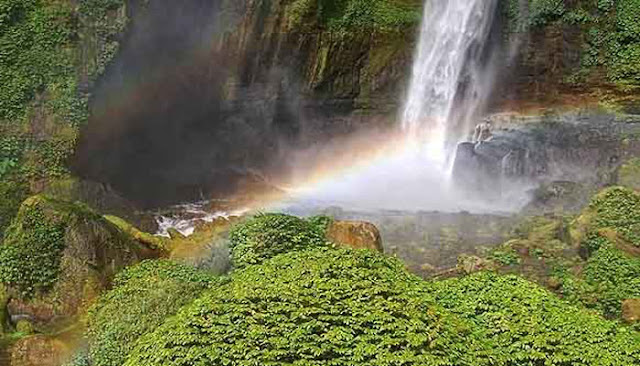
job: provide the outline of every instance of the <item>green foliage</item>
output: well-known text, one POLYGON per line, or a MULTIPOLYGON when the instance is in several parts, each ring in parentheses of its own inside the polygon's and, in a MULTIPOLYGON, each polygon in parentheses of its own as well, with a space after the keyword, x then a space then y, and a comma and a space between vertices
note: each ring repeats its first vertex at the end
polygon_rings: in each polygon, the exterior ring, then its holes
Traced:
POLYGON ((67 4, 56 2, 44 7, 39 0, 1 0, 0 5, 0 81, 0 121, 18 121, 26 115, 28 105, 39 91, 44 90, 47 85, 60 83, 68 74, 73 73, 72 59, 65 48, 70 42, 73 32, 71 26, 72 10, 67 4))
POLYGON ((483 356, 492 360, 491 365, 550 365, 564 366, 633 365, 640 363, 640 335, 611 321, 606 321, 596 315, 567 304, 539 286, 515 276, 502 276, 490 273, 481 273, 458 279, 454 279, 432 283, 428 286, 434 294, 438 304, 476 325, 478 331, 473 334, 491 344, 483 356))
POLYGON ((287 14, 293 27, 301 27, 307 18, 314 15, 320 25, 334 31, 372 30, 383 31, 397 30, 404 27, 418 25, 421 18, 421 7, 419 1, 393 0, 321 0, 317 1, 303 0, 295 0, 288 5, 287 14))
POLYGON ((443 314, 420 288, 420 280, 405 271, 400 262, 366 250, 319 248, 313 250, 290 252, 234 273, 230 283, 208 292, 152 333, 141 338, 125 364, 129 366, 229 365, 449 365, 464 359, 464 351, 474 348, 474 342, 462 339, 467 332, 456 320, 443 314))
POLYGON ((534 27, 540 27, 558 19, 565 14, 565 7, 564 0, 529 0, 529 24, 534 27))
POLYGON ((275 256, 289 251, 317 247, 325 244, 324 231, 320 230, 322 224, 322 220, 310 222, 296 217, 283 214, 260 214, 245 221, 233 227, 229 233, 231 256, 234 267, 240 268, 248 265, 257 264, 275 256))
POLYGON ((610 228, 614 229, 626 239, 635 245, 640 247, 640 195, 630 189, 621 187, 612 187, 595 196, 589 206, 595 213, 595 220, 594 225, 591 229, 594 231, 600 228, 610 228))
POLYGON ((333 220, 334 219, 328 216, 324 216, 320 215, 322 216, 314 216, 307 219, 311 225, 315 227, 315 228, 321 235, 325 236, 328 228, 331 224, 333 220))
POLYGON ((58 277, 60 266, 61 254, 65 247, 65 235, 66 223, 62 220, 58 220, 45 213, 46 202, 42 200, 34 200, 28 204, 23 204, 16 218, 7 230, 4 242, 0 249, 0 282, 20 291, 22 295, 27 297, 40 292, 45 292, 51 289, 58 277))
POLYGON ((602 68, 608 80, 621 87, 634 86, 640 85, 640 20, 640 0, 599 0, 595 1, 587 0, 572 1, 558 0, 528 0, 525 10, 520 8, 520 0, 503 0, 502 6, 510 32, 523 32, 540 29, 554 24, 565 25, 580 25, 584 35, 584 45, 581 68, 567 78, 574 81, 584 79, 584 75, 595 74, 602 68))
POLYGON ((111 13, 124 5, 124 0, 91 0, 67 1, 23 0, 0 0, 0 135, 0 178, 9 174, 32 180, 55 178, 68 174, 65 163, 74 146, 79 126, 88 119, 88 96, 85 85, 81 89, 78 82, 86 83, 85 79, 92 80, 100 73, 117 48, 115 36, 124 29, 124 17, 111 13))
POLYGON ((598 299, 593 306, 609 317, 619 317, 621 314, 621 305, 623 301, 627 299, 640 298, 640 258, 631 257, 619 250, 611 243, 606 243, 588 260, 584 275, 587 284, 591 286, 588 290, 586 297, 598 299))
POLYGON ((521 260, 517 252, 512 248, 504 247, 506 248, 499 248, 491 251, 491 252, 488 258, 502 265, 507 266, 519 264, 521 260))
POLYGON ((139 337, 157 328, 167 318, 173 315, 183 306, 193 301, 204 289, 212 287, 219 280, 204 272, 200 272, 190 267, 166 260, 144 261, 125 270, 116 276, 114 289, 101 297, 95 305, 90 309, 88 319, 88 336, 90 348, 90 358, 94 366, 121 366, 139 337))

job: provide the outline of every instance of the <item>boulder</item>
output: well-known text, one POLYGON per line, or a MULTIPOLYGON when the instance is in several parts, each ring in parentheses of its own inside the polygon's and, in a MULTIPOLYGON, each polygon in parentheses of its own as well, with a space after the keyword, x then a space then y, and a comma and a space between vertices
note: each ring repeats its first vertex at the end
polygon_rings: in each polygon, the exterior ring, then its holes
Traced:
POLYGON ((631 323, 640 321, 640 299, 627 299, 622 304, 622 318, 627 322, 631 323))
POLYGON ((59 366, 65 362, 69 356, 71 352, 70 348, 60 340, 50 337, 42 335, 34 335, 19 340, 11 347, 10 358, 10 366, 59 366))
POLYGON ((467 274, 478 272, 483 270, 487 270, 494 269, 495 265, 492 261, 472 255, 462 255, 458 257, 458 263, 457 268, 459 272, 467 274))
POLYGON ((357 221, 332 221, 328 227, 326 233, 326 238, 334 243, 358 249, 369 249, 384 252, 381 235, 376 226, 370 223, 357 221))
POLYGON ((109 288, 114 275, 121 269, 144 259, 157 257, 161 254, 155 249, 144 245, 101 216, 82 204, 59 201, 42 195, 31 197, 23 203, 17 216, 7 231, 4 243, 0 248, 0 281, 7 287, 10 299, 7 306, 9 314, 32 319, 36 330, 58 321, 63 324, 85 310, 102 291, 109 288))

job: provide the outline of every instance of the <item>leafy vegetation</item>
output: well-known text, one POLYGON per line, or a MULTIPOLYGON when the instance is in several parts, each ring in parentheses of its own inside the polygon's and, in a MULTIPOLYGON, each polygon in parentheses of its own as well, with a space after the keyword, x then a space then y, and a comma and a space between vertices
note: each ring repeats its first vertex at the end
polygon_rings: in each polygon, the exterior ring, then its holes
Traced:
POLYGON ((37 197, 30 202, 23 204, 17 217, 7 231, 4 242, 0 249, 0 282, 17 289, 25 296, 33 295, 37 292, 45 292, 51 288, 57 279, 60 269, 61 254, 65 247, 64 239, 66 224, 64 220, 59 220, 51 217, 44 212, 47 203, 37 197))
POLYGON ((125 270, 116 277, 113 290, 104 295, 89 311, 88 320, 88 337, 90 345, 90 358, 93 366, 121 366, 139 337, 153 330, 162 324, 165 319, 175 314, 183 306, 190 303, 205 289, 213 286, 219 280, 205 272, 200 272, 190 267, 165 260, 146 261, 125 270))
POLYGON ((124 0, 84 0, 76 1, 14 0, 0 0, 0 136, 0 179, 5 180, 39 182, 58 178, 68 173, 65 163, 75 144, 79 126, 86 121, 88 114, 88 102, 87 85, 102 71, 117 47, 115 37, 124 27, 124 16, 113 12, 124 5, 124 0))
POLYGON ((259 264, 265 260, 289 251, 320 246, 325 244, 323 225, 327 225, 320 220, 312 222, 292 216, 281 214, 260 214, 233 227, 229 235, 232 263, 238 268, 253 264, 259 264))
POLYGON ((595 216, 594 221, 591 227, 591 231, 595 231, 603 228, 612 228, 630 242, 637 246, 640 246, 640 195, 630 189, 621 187, 614 187, 605 190, 597 195, 592 201, 589 206, 595 216))
POLYGON ((584 45, 582 55, 582 66, 571 79, 576 80, 581 79, 581 75, 596 74, 600 69, 604 69, 607 80, 621 87, 640 86, 640 64, 638 60, 640 56, 640 20, 637 15, 640 11, 640 0, 598 1, 528 0, 525 10, 521 8, 521 0, 504 0, 503 5, 503 10, 508 20, 510 32, 523 32, 533 29, 538 29, 555 24, 580 26, 584 35, 584 45))
POLYGON ((287 6, 287 14, 290 19, 292 26, 299 27, 310 18, 315 18, 316 22, 320 25, 334 31, 345 31, 365 29, 383 31, 397 30, 403 27, 419 25, 421 15, 421 5, 420 1, 404 0, 322 0, 318 1, 304 0, 294 0, 287 6))
POLYGON ((582 365, 586 366, 607 365, 631 365, 640 363, 640 334, 611 321, 604 320, 596 315, 567 304, 546 290, 530 282, 515 276, 503 276, 491 273, 481 273, 458 279, 434 282, 428 285, 433 292, 438 304, 467 320, 479 328, 479 332, 474 334, 482 339, 486 339, 491 346, 484 356, 492 360, 494 365, 582 365))
POLYGON ((321 365, 415 365, 420 364, 439 365, 462 356, 465 349, 474 346, 463 342, 465 328, 442 313, 427 294, 420 291, 419 279, 407 273, 398 261, 367 250, 319 248, 312 250, 290 252, 234 273, 230 283, 208 292, 152 333, 141 338, 125 365, 161 365, 230 364, 281 365, 288 364, 321 365))

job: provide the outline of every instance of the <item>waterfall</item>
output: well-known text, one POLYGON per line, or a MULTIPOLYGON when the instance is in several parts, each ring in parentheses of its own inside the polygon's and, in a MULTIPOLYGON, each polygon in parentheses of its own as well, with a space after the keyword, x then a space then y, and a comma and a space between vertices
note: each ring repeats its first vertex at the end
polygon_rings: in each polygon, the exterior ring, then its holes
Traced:
POLYGON ((480 108, 486 100, 492 79, 489 71, 483 69, 483 60, 496 7, 496 0, 426 0, 419 41, 414 59, 412 76, 401 118, 402 126, 408 137, 413 140, 428 145, 428 152, 444 158, 448 153, 448 144, 457 142, 470 130, 480 108))

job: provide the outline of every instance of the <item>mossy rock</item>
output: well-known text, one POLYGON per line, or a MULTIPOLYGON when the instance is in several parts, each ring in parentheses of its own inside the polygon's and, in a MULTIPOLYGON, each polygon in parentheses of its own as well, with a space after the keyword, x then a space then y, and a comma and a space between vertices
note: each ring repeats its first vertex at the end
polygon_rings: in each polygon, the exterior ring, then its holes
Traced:
POLYGON ((78 201, 87 205, 95 211, 114 217, 122 218, 124 222, 130 223, 145 232, 155 232, 159 228, 152 214, 140 212, 136 206, 117 192, 107 185, 75 178, 65 178, 49 182, 43 193, 58 200, 73 202, 78 201))
POLYGON ((587 239, 592 235, 602 229, 609 229, 618 233, 622 239, 637 247, 640 247, 640 195, 629 188, 621 187, 612 187, 604 190, 595 195, 588 206, 571 224, 569 232, 572 243, 577 247, 583 247, 587 239))
POLYGON ((25 184, 3 179, 0 183, 0 240, 2 240, 3 234, 6 228, 10 225, 11 221, 17 213, 21 204, 28 196, 29 189, 25 184))
POLYGON ((119 217, 111 215, 104 215, 104 218, 112 224, 116 226, 126 234, 143 245, 158 251, 159 252, 166 252, 168 249, 168 244, 165 239, 142 231, 127 221, 119 217))
POLYGON ((7 232, 4 243, 0 248, 0 281, 6 285, 10 291, 9 313, 27 316, 34 320, 37 327, 53 321, 73 317, 85 310, 103 290, 109 287, 113 277, 120 269, 146 258, 158 257, 158 252, 141 244, 98 214, 81 204, 66 202, 40 195, 31 197, 24 202, 7 232))
POLYGON ((228 218, 218 218, 210 222, 201 222, 196 226, 193 234, 187 237, 180 235, 172 235, 172 239, 168 242, 171 249, 170 259, 183 263, 198 269, 221 275, 227 272, 231 269, 230 249, 229 240, 229 231, 233 224, 239 220, 238 216, 228 218))
POLYGON ((633 158, 621 166, 618 173, 618 185, 630 188, 636 191, 640 191, 640 158, 633 158))

